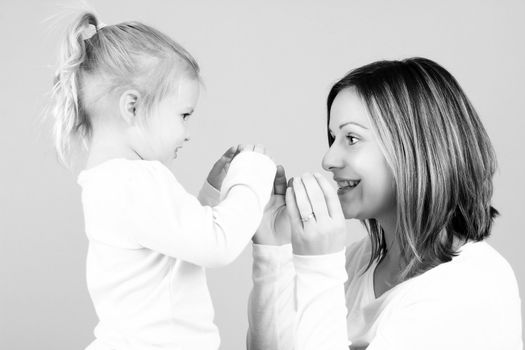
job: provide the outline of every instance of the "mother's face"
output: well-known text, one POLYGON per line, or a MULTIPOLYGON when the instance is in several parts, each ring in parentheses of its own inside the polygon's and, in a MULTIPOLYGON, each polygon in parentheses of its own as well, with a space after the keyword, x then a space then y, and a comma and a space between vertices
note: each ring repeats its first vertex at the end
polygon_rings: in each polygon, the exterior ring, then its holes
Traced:
POLYGON ((332 172, 338 185, 338 195, 346 219, 354 218, 362 220, 373 218, 380 220, 382 217, 391 216, 395 213, 395 184, 392 172, 381 150, 377 139, 372 129, 368 109, 354 88, 346 88, 339 92, 331 105, 329 129, 335 140, 323 158, 322 163, 324 169, 332 172))

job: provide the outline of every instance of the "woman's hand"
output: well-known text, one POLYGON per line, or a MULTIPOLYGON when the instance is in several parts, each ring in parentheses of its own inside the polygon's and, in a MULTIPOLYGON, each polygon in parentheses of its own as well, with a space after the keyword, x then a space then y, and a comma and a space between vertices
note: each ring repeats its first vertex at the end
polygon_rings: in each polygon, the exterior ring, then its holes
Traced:
POLYGON ((292 235, 292 243, 294 254, 301 255, 318 255, 334 253, 340 251, 345 247, 346 239, 345 221, 341 206, 336 191, 321 174, 306 174, 299 178, 294 178, 292 182, 288 187, 286 193, 286 208, 291 221, 292 235))
POLYGON ((265 209, 261 223, 256 233, 252 239, 253 243, 265 245, 283 245, 291 242, 291 229, 288 216, 286 212, 285 196, 287 184, 285 171, 282 165, 278 165, 276 175, 274 180, 273 193, 271 198, 265 209))
POLYGON ((230 147, 213 166, 207 178, 208 183, 216 189, 220 191, 224 178, 225 178, 232 160, 241 152, 246 151, 250 151, 257 152, 263 154, 267 154, 265 147, 261 145, 256 145, 248 144, 250 145, 241 144, 239 145, 230 147))

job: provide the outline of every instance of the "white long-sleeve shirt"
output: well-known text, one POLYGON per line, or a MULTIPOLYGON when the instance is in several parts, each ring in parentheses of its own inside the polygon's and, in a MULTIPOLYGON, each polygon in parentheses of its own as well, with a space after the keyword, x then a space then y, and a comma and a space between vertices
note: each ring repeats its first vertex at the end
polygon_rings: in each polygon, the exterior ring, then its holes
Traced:
POLYGON ((100 322, 95 329, 95 340, 87 349, 141 350, 158 349, 218 349, 220 343, 218 330, 213 321, 214 312, 207 285, 204 268, 223 266, 234 260, 242 251, 259 225, 264 207, 269 199, 276 169, 275 164, 266 156, 252 152, 242 152, 233 159, 219 195, 209 184, 205 184, 200 196, 203 203, 185 191, 168 168, 158 161, 114 159, 79 173, 78 182, 82 188, 82 201, 85 219, 85 228, 89 243, 87 262, 87 286, 100 322), (213 207, 202 204, 218 204, 213 207))
POLYGON ((293 256, 290 244, 278 247, 254 245, 253 287, 249 307, 249 349, 299 350, 312 349, 353 349, 384 350, 448 349, 519 350, 523 348, 521 329, 521 303, 514 273, 504 258, 485 242, 469 242, 461 248, 457 257, 398 285, 376 298, 373 285, 373 275, 376 263, 366 270, 371 252, 369 237, 336 254, 313 256, 293 256))

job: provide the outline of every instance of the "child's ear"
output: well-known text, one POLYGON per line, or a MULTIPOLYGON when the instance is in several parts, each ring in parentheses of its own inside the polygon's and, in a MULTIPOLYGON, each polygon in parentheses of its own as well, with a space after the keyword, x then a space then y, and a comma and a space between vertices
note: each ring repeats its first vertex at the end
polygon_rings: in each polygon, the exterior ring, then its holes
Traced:
POLYGON ((137 113, 137 108, 139 101, 141 97, 139 92, 135 90, 127 90, 123 92, 120 98, 119 103, 120 114, 124 121, 130 125, 134 124, 136 119, 137 113))

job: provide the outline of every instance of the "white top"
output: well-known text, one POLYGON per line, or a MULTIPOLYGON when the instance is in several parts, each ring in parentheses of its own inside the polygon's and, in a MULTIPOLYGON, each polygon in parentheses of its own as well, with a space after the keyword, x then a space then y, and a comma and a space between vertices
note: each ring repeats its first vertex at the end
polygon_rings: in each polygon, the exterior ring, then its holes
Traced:
POLYGON ((89 242, 87 261, 87 284, 99 321, 95 329, 96 339, 87 349, 141 350, 156 349, 218 349, 220 343, 218 330, 213 322, 214 312, 207 286, 204 267, 218 267, 230 263, 241 253, 260 223, 264 207, 269 199, 276 169, 272 160, 264 155, 252 152, 242 152, 232 161, 220 193, 220 203, 213 207, 203 205, 218 202, 218 192, 206 183, 200 195, 203 204, 185 191, 168 168, 158 161, 114 159, 79 173, 78 182, 81 186, 86 232, 89 242))
POLYGON ((508 262, 486 242, 468 243, 461 248, 458 256, 418 276, 399 284, 379 297, 375 297, 373 283, 374 264, 366 271, 371 252, 370 239, 366 238, 336 254, 313 256, 292 256, 291 245, 281 247, 254 245, 253 288, 249 303, 249 349, 299 350, 314 349, 352 349, 387 350, 453 349, 500 350, 522 350, 521 305, 516 278, 508 262))

